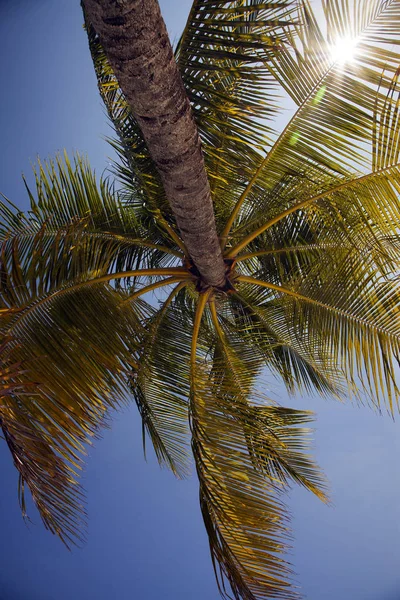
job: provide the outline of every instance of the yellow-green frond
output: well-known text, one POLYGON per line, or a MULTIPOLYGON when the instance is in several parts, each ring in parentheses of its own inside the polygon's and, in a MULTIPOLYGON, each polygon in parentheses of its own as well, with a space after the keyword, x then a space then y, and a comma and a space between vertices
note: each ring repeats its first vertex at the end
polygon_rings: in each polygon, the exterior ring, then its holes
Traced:
POLYGON ((165 300, 143 323, 145 333, 139 352, 137 364, 129 381, 131 390, 141 415, 144 429, 143 435, 148 434, 151 440, 159 462, 169 468, 180 478, 189 474, 189 451, 190 441, 188 421, 189 375, 191 337, 188 322, 178 316, 176 297, 185 293, 186 281, 175 285, 165 300))
POLYGON ((206 2, 194 0, 185 29, 176 49, 176 58, 202 140, 208 174, 215 203, 216 216, 221 225, 232 204, 232 188, 242 189, 251 173, 258 163, 272 133, 272 119, 279 107, 276 82, 264 63, 286 42, 289 30, 293 23, 294 2, 261 2, 257 0, 220 2, 206 2))

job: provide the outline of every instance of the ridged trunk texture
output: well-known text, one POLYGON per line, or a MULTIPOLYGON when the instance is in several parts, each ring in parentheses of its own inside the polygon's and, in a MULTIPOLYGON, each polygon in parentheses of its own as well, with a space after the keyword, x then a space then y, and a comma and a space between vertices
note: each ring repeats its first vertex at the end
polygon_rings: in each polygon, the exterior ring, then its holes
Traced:
POLYGON ((165 191, 188 252, 206 284, 217 287, 225 286, 225 267, 216 228, 210 189, 201 148, 200 139, 183 83, 174 58, 173 52, 157 0, 83 0, 84 9, 89 21, 93 25, 128 103, 141 129, 152 157, 161 176, 165 191))

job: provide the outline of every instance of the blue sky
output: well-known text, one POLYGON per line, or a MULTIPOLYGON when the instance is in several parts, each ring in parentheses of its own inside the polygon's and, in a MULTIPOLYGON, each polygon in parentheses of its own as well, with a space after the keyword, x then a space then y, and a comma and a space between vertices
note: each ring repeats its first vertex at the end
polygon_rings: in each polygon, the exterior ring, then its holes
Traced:
MULTIPOLYGON (((134 408, 114 416, 112 427, 90 451, 83 481, 87 494, 89 521, 88 541, 84 548, 69 552, 43 528, 36 514, 31 515, 36 525, 27 528, 22 521, 17 503, 17 477, 4 444, 0 444, 0 467, 3 484, 0 499, 0 525, 3 542, 0 549, 0 600, 104 600, 110 598, 152 600, 217 600, 218 596, 198 506, 196 479, 178 482, 168 472, 160 470, 152 456, 145 462, 142 455, 140 423, 134 408)), ((398 600, 400 596, 400 475, 398 464, 400 453, 399 426, 388 418, 379 417, 368 410, 315 399, 288 399, 278 383, 270 380, 271 391, 283 404, 316 410, 318 415, 315 453, 331 482, 333 506, 327 508, 303 490, 294 490, 288 501, 293 514, 294 548, 290 557, 305 595, 310 600, 398 600)), ((106 166, 110 150, 102 138, 110 132, 102 109, 90 60, 78 0, 0 0, 0 72, 2 87, 0 98, 0 190, 23 208, 27 204, 20 176, 22 171, 28 174, 37 153, 44 158, 64 148, 86 152, 99 174, 106 166)), ((188 0, 163 0, 161 4, 172 39, 180 33, 189 9, 188 0)))

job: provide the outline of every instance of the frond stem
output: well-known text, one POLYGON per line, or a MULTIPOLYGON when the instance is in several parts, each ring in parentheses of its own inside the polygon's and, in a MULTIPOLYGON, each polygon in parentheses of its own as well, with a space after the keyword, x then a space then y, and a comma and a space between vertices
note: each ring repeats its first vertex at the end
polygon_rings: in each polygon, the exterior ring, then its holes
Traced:
POLYGON ((298 203, 289 208, 278 215, 243 238, 241 242, 231 249, 225 254, 225 258, 235 258, 238 253, 256 238, 268 229, 286 217, 298 210, 305 208, 314 203, 330 195, 355 184, 386 173, 387 172, 400 167, 400 163, 395 164, 377 171, 368 173, 356 178, 348 180, 314 196, 298 203))
POLYGON ((196 364, 197 346, 198 338, 201 322, 207 302, 208 302, 210 295, 212 291, 208 289, 207 291, 199 295, 199 298, 196 310, 193 326, 193 330, 191 346, 191 354, 190 358, 191 372, 192 381, 194 381, 195 372, 196 364))
POLYGON ((162 228, 164 228, 170 237, 182 251, 185 257, 189 257, 188 251, 184 243, 172 227, 164 217, 158 208, 154 213, 156 213, 156 222, 160 224, 162 228))
POLYGON ((239 262, 265 255, 272 255, 285 253, 290 252, 299 252, 311 250, 322 250, 332 248, 343 248, 343 246, 338 246, 338 244, 330 243, 323 243, 321 244, 309 244, 287 247, 288 248, 271 249, 254 252, 241 255, 236 258, 236 262, 239 262))
POLYGON ((183 268, 174 268, 155 269, 141 269, 130 271, 119 272, 106 275, 90 280, 71 285, 56 291, 49 295, 39 300, 35 303, 27 307, 25 311, 10 325, 9 332, 17 324, 18 324, 32 311, 44 304, 50 301, 56 297, 87 286, 108 282, 114 279, 120 279, 128 277, 153 276, 176 276, 180 274, 187 277, 188 271, 183 268))
POLYGON ((223 336, 223 332, 218 320, 217 312, 215 304, 215 299, 213 296, 210 300, 209 305, 212 320, 213 324, 218 336, 223 344, 224 341, 223 336))
POLYGON ((189 277, 185 278, 182 282, 182 278, 174 277, 170 277, 146 286, 137 291, 130 295, 128 299, 124 300, 121 304, 121 306, 131 302, 136 298, 144 294, 154 290, 161 287, 174 283, 181 282, 181 286, 176 286, 173 291, 179 288, 186 286, 190 279, 189 277))
POLYGON ((275 153, 281 141, 286 135, 294 122, 308 106, 308 102, 312 99, 315 94, 334 68, 335 64, 332 64, 329 68, 313 87, 309 93, 285 127, 277 139, 268 153, 264 158, 257 169, 238 200, 230 216, 220 237, 221 243, 221 247, 224 249, 234 222, 241 208, 247 197, 257 180, 261 172, 267 165, 275 153))
POLYGON ((355 315, 347 311, 311 298, 289 289, 282 286, 262 281, 252 277, 241 275, 235 279, 240 282, 247 283, 266 288, 314 305, 319 306, 338 315, 360 324, 370 329, 372 329, 382 334, 386 335, 395 340, 400 348, 400 337, 384 328, 381 327, 370 322, 366 319, 355 315))

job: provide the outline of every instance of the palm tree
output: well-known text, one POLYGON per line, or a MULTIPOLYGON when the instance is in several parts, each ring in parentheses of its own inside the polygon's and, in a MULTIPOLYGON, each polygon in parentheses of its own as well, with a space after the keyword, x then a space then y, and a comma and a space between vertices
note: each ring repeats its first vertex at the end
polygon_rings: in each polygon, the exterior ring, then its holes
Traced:
MULTIPOLYGON (((1 207, 1 287, 2 357, 1 425, 20 477, 20 501, 24 507, 24 485, 28 486, 46 526, 69 544, 80 538, 85 515, 81 491, 76 481, 85 446, 100 430, 109 411, 133 396, 158 458, 178 476, 187 475, 191 447, 200 486, 200 503, 221 595, 244 599, 294 597, 285 552, 289 528, 283 493, 294 480, 326 501, 325 479, 307 454, 309 413, 277 406, 263 394, 260 377, 265 367, 282 379, 290 393, 305 390, 328 396, 351 397, 394 414, 399 400, 394 364, 400 357, 399 281, 400 137, 398 131, 400 1, 371 0, 349 4, 336 0, 324 3, 326 30, 321 28, 308 2, 260 2, 256 0, 195 0, 174 57, 184 88, 171 70, 180 93, 198 167, 187 185, 200 190, 185 206, 173 202, 181 173, 162 166, 162 134, 154 135, 155 150, 129 96, 129 84, 119 70, 125 59, 109 49, 91 8, 111 3, 85 3, 89 42, 102 98, 117 133, 115 179, 97 181, 84 158, 59 158, 36 167, 36 191, 27 188, 32 210, 25 215, 5 200, 1 207), (191 237, 190 212, 194 197, 202 208, 211 197, 214 217, 191 237), (279 134, 273 121, 279 109, 278 90, 284 90, 294 106, 294 115, 279 134), (334 60, 331 48, 349 38, 358 43, 353 60, 334 60), (160 287, 165 293, 157 306, 149 294, 160 287), (204 167, 208 181, 200 186, 204 167)), ((127 21, 114 13, 100 18, 116 33, 127 21)), ((151 0, 145 3, 157 18, 148 30, 164 31, 160 16, 151 0)), ((136 2, 118 4, 134 19, 136 2)))

